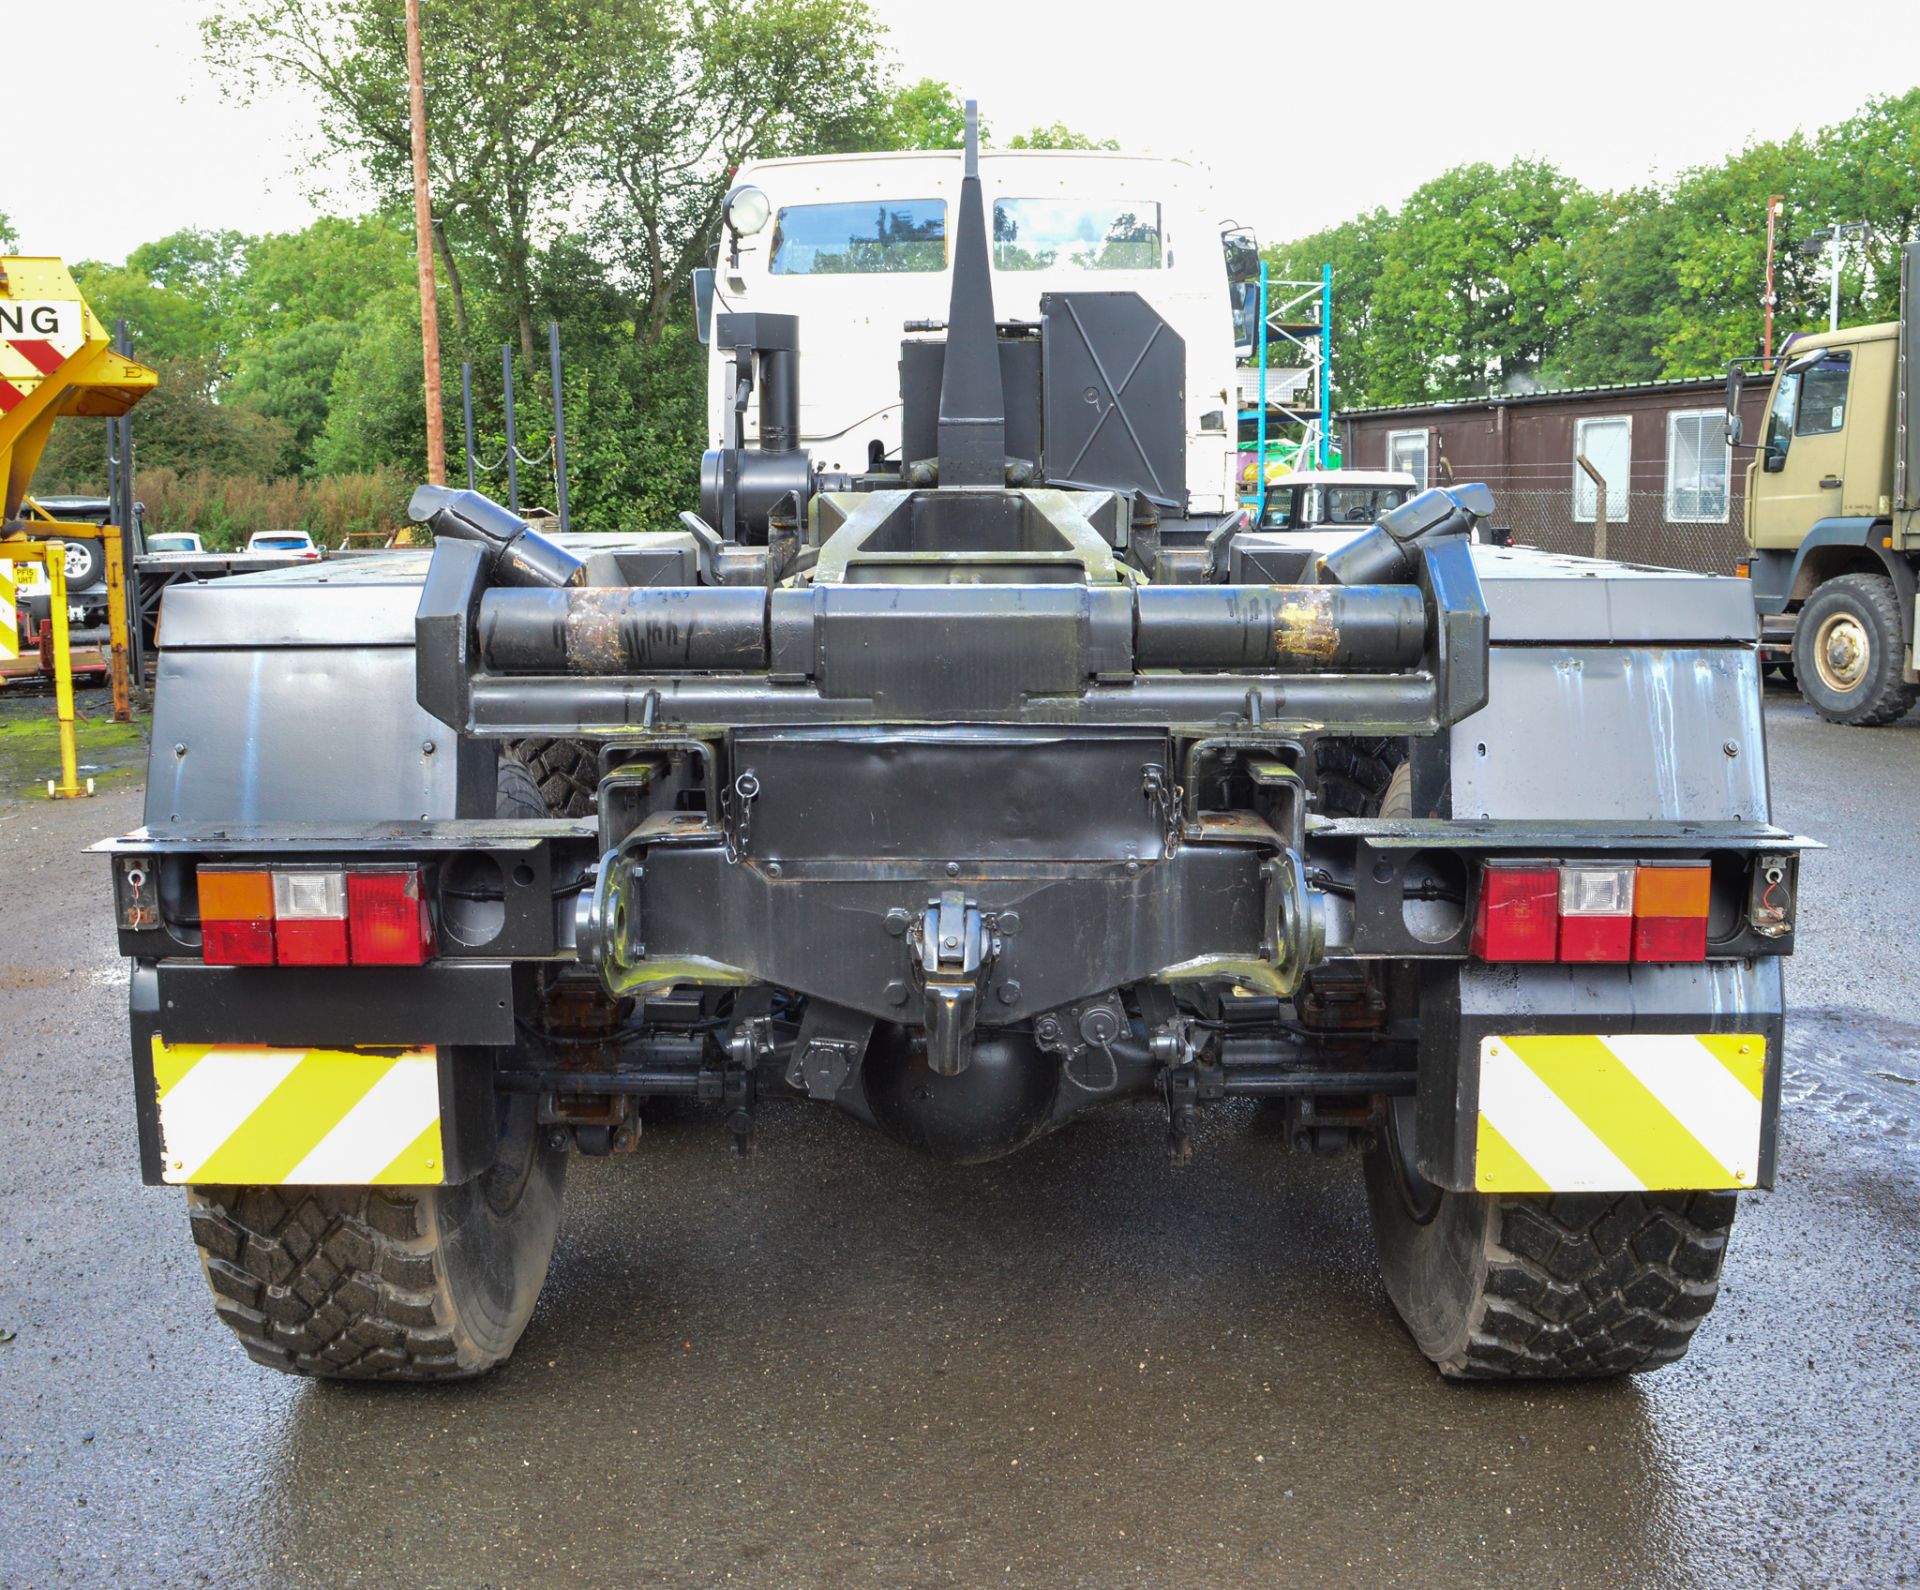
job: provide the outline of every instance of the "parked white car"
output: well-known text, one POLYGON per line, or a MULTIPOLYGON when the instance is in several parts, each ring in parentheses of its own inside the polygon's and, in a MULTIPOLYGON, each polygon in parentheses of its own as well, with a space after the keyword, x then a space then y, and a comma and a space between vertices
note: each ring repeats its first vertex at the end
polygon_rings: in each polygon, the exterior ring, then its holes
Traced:
POLYGON ((308 532, 296 530, 254 532, 249 538, 246 549, 248 553, 267 552, 291 552, 318 559, 322 554, 308 532))
POLYGON ((145 550, 148 555, 187 554, 202 554, 206 551, 202 539, 196 532, 166 532, 147 535, 145 539, 145 550))

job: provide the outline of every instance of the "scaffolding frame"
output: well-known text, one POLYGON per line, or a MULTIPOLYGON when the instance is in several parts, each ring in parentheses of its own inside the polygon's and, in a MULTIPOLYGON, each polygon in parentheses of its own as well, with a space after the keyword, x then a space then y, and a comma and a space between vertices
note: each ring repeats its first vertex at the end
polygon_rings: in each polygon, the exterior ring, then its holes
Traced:
POLYGON ((1318 281, 1274 279, 1264 258, 1260 265, 1254 351, 1258 380, 1257 407, 1237 412, 1237 421, 1255 420, 1255 484, 1250 499, 1256 525, 1265 517, 1269 465, 1276 460, 1291 470, 1330 467, 1333 459, 1331 415, 1332 323, 1331 317, 1332 265, 1324 264, 1318 281), (1314 399, 1311 407, 1269 401, 1269 376, 1275 347, 1297 356, 1314 399))

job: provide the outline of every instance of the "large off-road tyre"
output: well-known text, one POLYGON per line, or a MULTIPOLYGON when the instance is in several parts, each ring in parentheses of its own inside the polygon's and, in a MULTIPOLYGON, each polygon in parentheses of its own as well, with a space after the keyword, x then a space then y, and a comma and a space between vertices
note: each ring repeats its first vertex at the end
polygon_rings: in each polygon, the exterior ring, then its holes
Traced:
POLYGON ((553 816, 574 817, 590 814, 595 808, 599 783, 598 757, 593 747, 583 741, 563 739, 526 739, 511 743, 509 754, 527 766, 548 810, 553 816))
POLYGON ((453 1187, 198 1187, 187 1190, 192 1230, 217 1311, 255 1361, 285 1372, 322 1378, 433 1381, 469 1378, 493 1368, 510 1356, 535 1306, 557 1237, 567 1154, 549 1147, 529 1095, 504 1111, 500 1157, 485 1175, 453 1187))
POLYGON ((1457 1379, 1593 1378, 1648 1371, 1679 1360, 1714 1302, 1736 1200, 1732 1192, 1561 1194, 1461 1194, 1432 1187, 1409 1168, 1398 1128, 1407 1122, 1409 1101, 1400 1101, 1379 1144, 1367 1154, 1366 1175, 1376 1246, 1387 1293, 1418 1346, 1445 1377, 1457 1379))
POLYGON ((546 818, 550 813, 543 794, 529 767, 510 752, 499 758, 496 782, 496 816, 502 818, 546 818))
POLYGON ((1380 800, 1376 815, 1385 819, 1412 819, 1414 815, 1412 796, 1412 763, 1402 762, 1392 773, 1380 800))
POLYGON ((1801 609, 1793 638, 1793 670, 1801 695, 1824 719, 1851 726, 1882 726, 1902 718, 1920 698, 1920 686, 1902 680, 1903 644, 1900 606, 1893 583, 1886 575, 1858 573, 1836 577, 1819 586, 1801 609))
POLYGON ((1395 770, 1405 759, 1405 742, 1389 737, 1342 738, 1323 736, 1315 741, 1311 750, 1319 814, 1340 817, 1369 815, 1377 811, 1395 770))

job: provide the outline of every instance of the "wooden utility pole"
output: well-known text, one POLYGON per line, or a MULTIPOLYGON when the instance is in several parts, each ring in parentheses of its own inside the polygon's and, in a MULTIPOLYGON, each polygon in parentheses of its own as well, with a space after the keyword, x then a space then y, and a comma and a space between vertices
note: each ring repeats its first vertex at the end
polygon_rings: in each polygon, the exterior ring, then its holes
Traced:
POLYGON ((428 470, 430 484, 446 484, 446 459, 432 226, 419 0, 405 0, 405 12, 410 104, 411 150, 416 228, 416 244, 424 366, 428 470))

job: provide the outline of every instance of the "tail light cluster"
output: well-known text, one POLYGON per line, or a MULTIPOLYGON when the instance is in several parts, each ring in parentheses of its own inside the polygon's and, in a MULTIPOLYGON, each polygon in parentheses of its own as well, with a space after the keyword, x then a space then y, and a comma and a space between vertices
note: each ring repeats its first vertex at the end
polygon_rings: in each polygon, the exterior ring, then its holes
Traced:
POLYGON ((1531 861, 1489 861, 1483 872, 1471 945, 1474 956, 1489 961, 1562 962, 1680 962, 1705 960, 1711 870, 1706 862, 1548 864, 1531 861))
POLYGON ((434 948, 433 926, 419 867, 253 869, 201 866, 197 871, 204 960, 217 965, 419 965, 431 958, 434 948))

